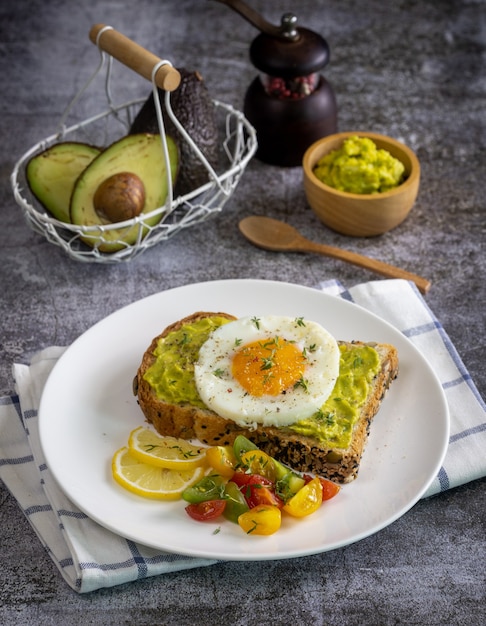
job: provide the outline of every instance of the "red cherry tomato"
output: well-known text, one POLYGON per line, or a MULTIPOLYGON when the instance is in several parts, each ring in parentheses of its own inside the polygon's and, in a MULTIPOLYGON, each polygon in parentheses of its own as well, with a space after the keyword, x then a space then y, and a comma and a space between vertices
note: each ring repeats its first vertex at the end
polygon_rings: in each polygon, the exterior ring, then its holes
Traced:
POLYGON ((185 509, 188 515, 193 519, 197 521, 211 521, 223 514, 226 504, 226 500, 210 500, 197 503, 189 504, 185 509))
POLYGON ((237 484, 241 488, 250 484, 254 484, 257 482, 262 485, 270 487, 273 485, 272 481, 263 476, 256 474, 246 473, 242 471, 237 470, 233 475, 231 480, 237 484))
POLYGON ((247 474, 240 471, 236 471, 231 480, 237 484, 245 498, 250 509, 260 505, 268 505, 275 506, 279 508, 283 508, 284 502, 280 497, 276 495, 274 483, 269 479, 257 474, 247 474))
POLYGON ((324 479, 320 477, 320 481, 323 489, 323 501, 328 500, 334 497, 340 491, 341 487, 337 484, 329 480, 324 479))

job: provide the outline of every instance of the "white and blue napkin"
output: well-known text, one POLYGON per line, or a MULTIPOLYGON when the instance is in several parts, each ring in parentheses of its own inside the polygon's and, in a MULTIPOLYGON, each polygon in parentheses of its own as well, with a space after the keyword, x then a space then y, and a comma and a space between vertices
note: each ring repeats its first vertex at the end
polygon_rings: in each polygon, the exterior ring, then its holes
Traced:
MULTIPOLYGON (((46 379, 65 348, 50 347, 36 354, 29 365, 13 364, 17 395, 0 398, 0 477, 15 498, 42 543, 66 581, 75 591, 83 593, 165 573, 214 564, 215 560, 187 557, 154 550, 123 538, 103 528, 76 508, 56 485, 43 458, 39 440, 37 411, 46 379)), ((486 475, 486 407, 458 354, 444 330, 413 284, 402 280, 379 280, 359 285, 347 290, 338 281, 328 281, 319 286, 323 291, 349 300, 375 313, 393 325, 410 339, 429 361, 442 383, 451 413, 451 433, 448 451, 441 470, 424 497, 430 496, 486 475)))
POLYGON ((448 451, 438 475, 431 484, 423 497, 427 497, 468 482, 486 475, 486 406, 458 353, 441 324, 430 309, 413 283, 399 279, 367 282, 347 290, 338 282, 334 280, 321 283, 321 289, 328 293, 342 297, 355 303, 370 311, 391 324, 405 335, 419 350, 428 361, 441 382, 448 403, 450 414, 450 435, 448 451))

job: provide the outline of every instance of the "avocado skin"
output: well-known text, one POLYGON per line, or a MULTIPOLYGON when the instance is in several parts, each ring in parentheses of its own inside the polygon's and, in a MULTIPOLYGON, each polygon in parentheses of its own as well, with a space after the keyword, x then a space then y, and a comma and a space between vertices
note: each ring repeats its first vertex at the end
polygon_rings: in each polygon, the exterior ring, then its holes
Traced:
MULTIPOLYGON (((216 108, 202 77, 197 71, 191 71, 184 68, 177 68, 181 75, 181 82, 179 87, 171 93, 171 106, 174 114, 214 169, 218 167, 220 146, 219 135, 216 118, 216 108)), ((158 89, 166 133, 173 137, 178 145, 180 154, 180 166, 175 191, 176 195, 184 195, 205 184, 209 179, 207 170, 188 143, 177 129, 168 115, 165 106, 165 91, 158 89)), ((134 120, 130 130, 130 134, 141 133, 159 133, 159 129, 152 91, 134 120)))

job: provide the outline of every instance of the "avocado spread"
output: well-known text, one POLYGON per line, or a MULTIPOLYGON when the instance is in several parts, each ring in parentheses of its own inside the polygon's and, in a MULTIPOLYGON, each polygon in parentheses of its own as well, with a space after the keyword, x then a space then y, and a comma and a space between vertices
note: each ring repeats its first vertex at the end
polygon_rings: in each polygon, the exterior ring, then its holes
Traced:
MULTIPOLYGON (((346 344, 340 346, 340 358, 339 375, 332 393, 321 409, 310 418, 295 423, 287 427, 297 433, 312 437, 337 448, 346 448, 350 444, 353 427, 358 418, 360 409, 367 397, 369 386, 379 370, 379 358, 375 349, 367 345, 352 345, 346 344)), ((231 320, 220 317, 208 317, 189 324, 185 324, 181 329, 171 332, 164 338, 160 339, 154 352, 156 359, 152 366, 146 370, 144 378, 154 390, 158 398, 173 404, 189 403, 200 408, 206 408, 198 394, 194 379, 194 364, 198 358, 200 348, 212 331, 231 320)))
POLYGON ((160 339, 153 354, 157 358, 150 368, 144 373, 144 378, 154 390, 158 398, 172 404, 188 403, 199 408, 206 408, 199 396, 194 379, 194 364, 198 358, 200 348, 213 330, 230 321, 226 318, 216 316, 204 318, 192 323, 188 324, 160 339))
POLYGON ((342 147, 327 154, 318 161, 313 171, 317 178, 326 184, 338 190, 356 194, 375 194, 391 190, 401 184, 404 179, 404 165, 386 150, 378 148, 372 139, 353 136, 344 140, 342 147))
POLYGON ((371 382, 378 372, 380 367, 378 354, 375 349, 368 345, 350 346, 346 344, 340 346, 340 360, 339 375, 331 394, 319 412, 315 414, 310 418, 297 422, 287 428, 297 433, 317 439, 322 443, 328 443, 333 447, 347 448, 351 441, 353 427, 358 418, 360 410, 366 399, 371 382))

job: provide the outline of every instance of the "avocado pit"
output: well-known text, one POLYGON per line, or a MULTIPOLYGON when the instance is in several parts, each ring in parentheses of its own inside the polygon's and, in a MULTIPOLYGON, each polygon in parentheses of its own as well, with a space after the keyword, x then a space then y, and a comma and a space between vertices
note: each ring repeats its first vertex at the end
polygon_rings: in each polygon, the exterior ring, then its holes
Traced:
POLYGON ((104 180, 98 187, 95 192, 93 199, 94 209, 99 216, 113 222, 119 222, 131 219, 139 215, 143 210, 145 203, 145 187, 143 182, 136 174, 129 172, 119 172, 104 180))

